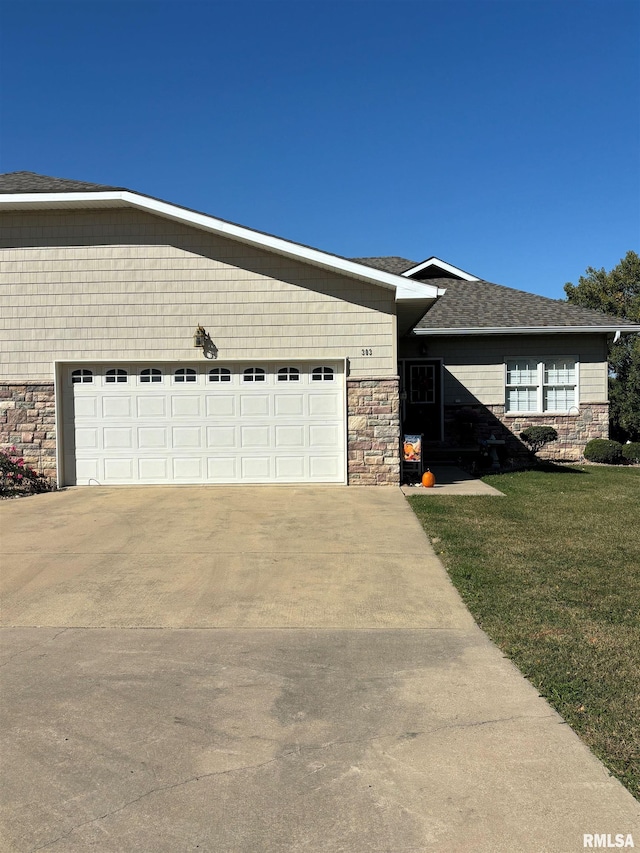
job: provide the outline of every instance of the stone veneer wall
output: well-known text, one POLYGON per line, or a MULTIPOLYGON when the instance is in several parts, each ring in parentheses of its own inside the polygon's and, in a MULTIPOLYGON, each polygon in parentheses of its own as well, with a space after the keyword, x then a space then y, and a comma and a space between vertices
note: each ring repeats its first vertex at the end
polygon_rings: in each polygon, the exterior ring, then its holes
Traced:
MULTIPOLYGON (((554 427, 558 434, 558 439, 538 452, 538 457, 558 461, 578 461, 582 459, 585 445, 593 438, 609 438, 609 403, 580 404, 578 413, 574 415, 506 415, 504 405, 498 405, 463 407, 473 410, 477 419, 473 429, 475 441, 487 440, 493 433, 495 438, 506 440, 506 454, 515 457, 528 455, 528 449, 519 438, 519 434, 527 427, 541 425, 554 427)), ((445 410, 445 430, 450 440, 456 433, 455 420, 460 417, 461 407, 447 406, 445 410)))
POLYGON ((18 454, 24 458, 26 464, 49 477, 56 478, 56 437, 54 388, 53 383, 30 383, 2 382, 0 386, 0 448, 7 449, 15 446, 18 454))
POLYGON ((348 433, 348 480, 350 485, 400 485, 400 426, 399 381, 398 377, 381 379, 347 379, 348 433))

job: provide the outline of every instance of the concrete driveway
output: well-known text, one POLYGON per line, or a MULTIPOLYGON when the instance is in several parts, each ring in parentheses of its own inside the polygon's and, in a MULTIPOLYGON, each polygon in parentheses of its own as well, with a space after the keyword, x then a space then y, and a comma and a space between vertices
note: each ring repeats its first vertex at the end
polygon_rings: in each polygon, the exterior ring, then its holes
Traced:
POLYGON ((165 487, 126 489, 87 488, 1 503, 2 575, 3 851, 119 851, 240 853, 429 851, 499 853, 584 850, 583 833, 631 833, 640 847, 640 806, 609 774, 477 628, 460 601, 399 489, 165 487))

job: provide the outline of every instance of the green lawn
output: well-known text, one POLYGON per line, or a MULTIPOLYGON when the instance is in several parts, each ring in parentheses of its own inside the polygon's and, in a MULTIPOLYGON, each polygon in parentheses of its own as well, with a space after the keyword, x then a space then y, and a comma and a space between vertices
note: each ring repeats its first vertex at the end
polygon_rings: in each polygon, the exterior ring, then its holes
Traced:
POLYGON ((409 500, 455 584, 478 623, 539 690, 634 796, 640 799, 640 469, 590 466, 494 475, 485 479, 507 497, 413 497, 409 500))

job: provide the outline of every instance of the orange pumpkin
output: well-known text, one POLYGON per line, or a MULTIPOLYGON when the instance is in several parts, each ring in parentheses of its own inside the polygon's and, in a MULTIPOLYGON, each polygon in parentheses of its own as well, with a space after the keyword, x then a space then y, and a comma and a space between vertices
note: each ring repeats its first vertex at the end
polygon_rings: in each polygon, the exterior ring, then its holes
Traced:
POLYGON ((423 475, 422 478, 422 486, 429 488, 435 486, 436 479, 433 473, 428 469, 423 475))

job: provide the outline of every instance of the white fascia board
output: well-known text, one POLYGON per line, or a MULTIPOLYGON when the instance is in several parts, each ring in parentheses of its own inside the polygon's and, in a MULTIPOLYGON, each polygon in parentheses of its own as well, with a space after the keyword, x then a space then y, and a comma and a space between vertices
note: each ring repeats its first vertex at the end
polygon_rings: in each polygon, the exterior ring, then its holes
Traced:
POLYGON ((50 209, 116 207, 132 207, 160 216, 177 221, 251 245, 327 269, 395 291, 397 300, 412 299, 435 299, 445 293, 444 289, 421 282, 408 282, 401 276, 378 270, 343 258, 222 220, 128 191, 103 191, 105 192, 7 194, 0 196, 0 209, 50 209))
POLYGON ((478 278, 433 256, 417 265, 405 271, 401 274, 404 277, 410 277, 430 267, 435 266, 465 281, 479 281, 478 278))
POLYGON ((424 329, 413 328, 413 334, 421 336, 490 335, 541 334, 574 333, 589 333, 593 334, 602 333, 640 333, 640 325, 621 327, 615 326, 557 326, 535 327, 504 327, 488 328, 484 327, 476 328, 467 327, 463 328, 458 327, 452 328, 424 329))

